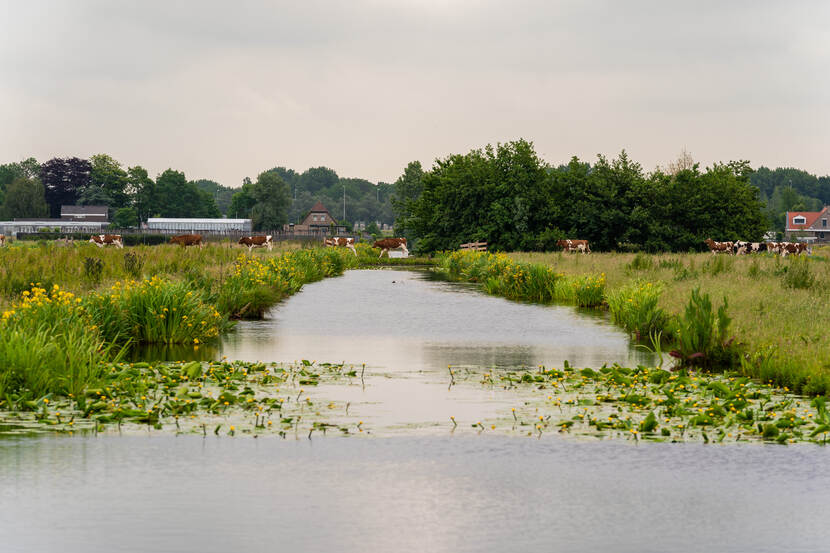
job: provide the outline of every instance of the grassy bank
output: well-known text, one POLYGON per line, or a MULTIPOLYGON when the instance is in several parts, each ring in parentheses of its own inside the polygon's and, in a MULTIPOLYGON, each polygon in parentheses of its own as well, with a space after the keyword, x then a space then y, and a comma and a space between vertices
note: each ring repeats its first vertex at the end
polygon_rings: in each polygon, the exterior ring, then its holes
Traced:
POLYGON ((64 248, 51 244, 19 246, 0 250, 0 299, 3 315, 0 324, 0 400, 9 404, 53 394, 75 394, 100 380, 102 363, 116 360, 130 344, 187 344, 196 346, 211 340, 230 327, 232 318, 259 318, 276 303, 300 290, 307 283, 342 274, 348 268, 414 260, 378 260, 378 251, 360 244, 357 256, 343 248, 302 248, 286 244, 274 251, 249 254, 228 244, 186 249, 176 246, 137 247, 124 250, 100 249, 89 243, 64 248))
POLYGON ((633 292, 645 286, 651 290, 639 296, 643 313, 630 316, 637 322, 653 320, 653 324, 637 329, 630 323, 625 323, 626 313, 619 309, 622 324, 642 339, 649 329, 661 329, 669 336, 674 330, 669 321, 683 317, 695 289, 711 297, 715 312, 725 297, 728 304, 726 311, 731 321, 729 332, 743 348, 740 370, 748 375, 808 394, 825 395, 830 393, 830 332, 826 331, 825 314, 830 313, 830 251, 818 248, 810 258, 785 258, 769 255, 737 256, 713 256, 709 254, 673 254, 655 255, 606 253, 586 255, 515 253, 506 256, 512 261, 545 268, 566 279, 597 275, 605 275, 605 304, 613 306, 634 298, 633 292))

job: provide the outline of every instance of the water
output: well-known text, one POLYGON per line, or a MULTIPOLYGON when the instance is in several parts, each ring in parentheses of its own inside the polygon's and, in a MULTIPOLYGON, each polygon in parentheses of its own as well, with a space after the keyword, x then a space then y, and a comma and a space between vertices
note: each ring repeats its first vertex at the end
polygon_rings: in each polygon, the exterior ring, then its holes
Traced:
POLYGON ((520 391, 488 389, 470 381, 447 386, 447 365, 559 365, 566 360, 581 367, 616 361, 627 365, 650 360, 602 316, 567 308, 520 304, 482 295, 469 287, 433 281, 422 272, 350 271, 344 276, 311 285, 276 308, 266 321, 243 323, 214 350, 201 347, 195 355, 269 361, 311 359, 367 364, 366 380, 322 386, 306 393, 341 402, 352 401, 352 414, 367 422, 375 437, 313 438, 177 436, 146 430, 153 435, 10 438, 0 439, 0 552, 192 551, 633 551, 826 551, 830 534, 823 516, 830 497, 829 450, 814 446, 659 444, 568 440, 548 432, 542 439, 471 433, 469 419, 510 415, 509 407, 523 400, 520 391), (449 413, 465 423, 449 436, 449 413))
POLYGON ((826 506, 830 500, 830 466, 827 449, 813 446, 709 446, 685 444, 643 444, 481 437, 299 440, 170 437, 108 437, 0 441, 0 549, 5 552, 242 551, 407 551, 454 552, 479 551, 665 552, 684 551, 827 551, 826 506))
POLYGON ((560 366, 567 360, 573 365, 595 367, 614 362, 627 366, 652 360, 647 353, 632 346, 626 334, 609 322, 605 316, 564 306, 542 306, 518 303, 482 294, 475 287, 433 280, 426 271, 365 270, 346 272, 343 276, 311 284, 270 312, 266 320, 240 323, 235 331, 223 337, 219 350, 213 354, 238 360, 259 361, 310 359, 361 364, 393 371, 446 370, 447 365, 560 366))

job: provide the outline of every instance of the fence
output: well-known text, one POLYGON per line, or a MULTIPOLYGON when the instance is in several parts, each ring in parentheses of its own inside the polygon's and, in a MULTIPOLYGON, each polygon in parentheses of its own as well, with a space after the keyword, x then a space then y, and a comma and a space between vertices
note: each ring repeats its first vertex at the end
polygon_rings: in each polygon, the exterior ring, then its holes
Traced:
POLYGON ((459 247, 460 250, 483 251, 487 251, 488 246, 487 242, 474 242, 470 243, 461 244, 459 247))

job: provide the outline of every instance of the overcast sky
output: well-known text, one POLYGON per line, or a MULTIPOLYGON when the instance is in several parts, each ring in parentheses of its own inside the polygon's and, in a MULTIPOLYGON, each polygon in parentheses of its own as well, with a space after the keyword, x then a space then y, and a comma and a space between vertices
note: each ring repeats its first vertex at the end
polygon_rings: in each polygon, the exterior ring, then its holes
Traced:
POLYGON ((739 1, 499 1, 450 0, 230 2, 206 1, 0 1, 0 162, 108 153, 126 165, 143 165, 154 176, 169 167, 184 171, 189 179, 209 178, 231 186, 279 164, 299 171, 324 164, 342 175, 393 182, 412 159, 430 166, 435 158, 521 137, 534 141, 538 153, 551 164, 565 163, 573 154, 592 161, 598 153, 614 156, 623 148, 648 171, 675 158, 684 147, 702 164, 746 158, 755 166, 796 166, 821 175, 830 173, 830 2, 739 1))

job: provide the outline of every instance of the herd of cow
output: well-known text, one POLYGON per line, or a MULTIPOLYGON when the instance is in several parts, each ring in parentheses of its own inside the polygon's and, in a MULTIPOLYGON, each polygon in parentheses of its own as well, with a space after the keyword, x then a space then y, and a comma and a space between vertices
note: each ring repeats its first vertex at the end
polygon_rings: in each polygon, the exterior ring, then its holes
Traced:
MULTIPOLYGON (((273 246, 273 235, 268 235, 242 236, 237 243, 248 248, 249 252, 255 247, 264 247, 271 251, 273 246)), ((385 238, 374 242, 373 247, 381 249, 380 257, 391 249, 400 249, 408 256, 407 242, 406 238, 385 238)), ((119 248, 124 248, 122 235, 114 234, 91 235, 89 242, 102 248, 109 245, 119 248)), ((170 243, 178 244, 184 247, 193 246, 204 247, 203 235, 197 234, 183 234, 171 237, 170 243)), ((346 247, 357 255, 354 245, 354 238, 338 237, 325 238, 323 244, 328 247, 346 247)), ((58 239, 61 246, 71 243, 70 239, 58 239)), ((0 246, 5 245, 5 236, 0 234, 0 246)))
MULTIPOLYGON (((783 255, 799 255, 806 252, 809 256, 811 252, 808 244, 800 242, 759 242, 733 241, 718 242, 709 238, 704 241, 713 254, 723 253, 733 255, 768 252, 783 255)), ((374 242, 373 247, 381 250, 380 257, 394 249, 400 249, 408 257, 407 238, 384 238, 374 242)), ((238 240, 238 244, 245 246, 250 251, 257 247, 264 247, 271 251, 273 246, 273 235, 260 235, 258 236, 244 236, 238 240)), ((557 245, 565 252, 579 252, 585 254, 591 251, 587 240, 566 239, 557 241, 557 245)), ((115 234, 91 235, 89 242, 101 247, 112 245, 118 248, 124 248, 122 236, 115 234)), ((170 242, 184 247, 205 245, 201 234, 184 234, 171 237, 170 242)), ((323 245, 327 247, 344 247, 350 249, 357 256, 354 237, 332 237, 324 238, 323 245)), ((5 235, 0 234, 0 247, 5 246, 6 240, 5 235)), ((60 239, 57 241, 63 245, 71 244, 71 239, 60 239)))
POLYGON ((812 254, 808 244, 801 242, 757 242, 735 241, 717 242, 709 238, 705 241, 712 254, 724 253, 730 255, 739 255, 768 252, 783 256, 792 255, 799 255, 803 253, 812 254))

